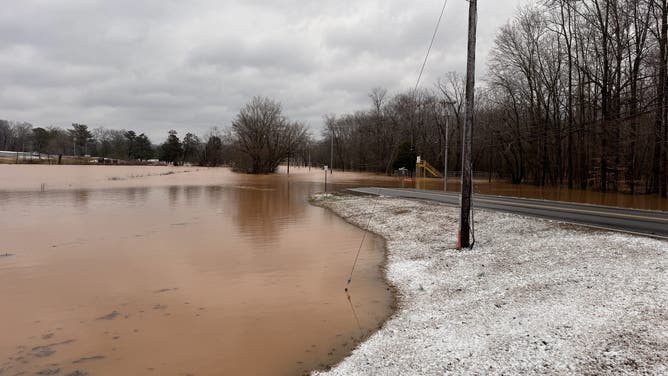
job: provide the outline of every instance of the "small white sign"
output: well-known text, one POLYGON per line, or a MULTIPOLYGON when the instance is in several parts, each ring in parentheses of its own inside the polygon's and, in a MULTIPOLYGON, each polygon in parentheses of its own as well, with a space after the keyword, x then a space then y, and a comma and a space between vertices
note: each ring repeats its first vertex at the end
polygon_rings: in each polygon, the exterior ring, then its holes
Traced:
POLYGON ((420 164, 421 162, 421 158, 422 157, 418 156, 417 155, 416 164, 420 164))
POLYGON ((324 167, 325 172, 326 171, 328 170, 328 166, 326 164, 324 167))

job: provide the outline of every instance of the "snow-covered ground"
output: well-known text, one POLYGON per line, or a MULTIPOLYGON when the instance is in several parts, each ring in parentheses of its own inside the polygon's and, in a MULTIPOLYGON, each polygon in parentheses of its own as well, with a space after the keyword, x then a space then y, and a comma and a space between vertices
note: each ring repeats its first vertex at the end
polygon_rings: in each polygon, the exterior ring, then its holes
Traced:
POLYGON ((331 371, 317 374, 354 375, 527 374, 668 374, 668 241, 595 230, 550 221, 482 210, 475 210, 475 246, 473 250, 455 251, 458 209, 450 206, 395 198, 319 195, 314 198, 314 203, 329 208, 350 222, 369 229, 387 239, 387 279, 396 287, 399 299, 397 312, 384 326, 331 371))

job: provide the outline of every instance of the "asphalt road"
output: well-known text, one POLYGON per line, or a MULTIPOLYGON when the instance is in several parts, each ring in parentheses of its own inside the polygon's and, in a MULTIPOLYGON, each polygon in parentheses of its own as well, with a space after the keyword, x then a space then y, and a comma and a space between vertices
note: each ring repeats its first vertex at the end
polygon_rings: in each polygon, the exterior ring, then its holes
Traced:
MULTIPOLYGON (((513 213, 562 221, 596 228, 650 236, 663 239, 668 239, 668 212, 631 209, 577 203, 497 196, 490 195, 474 194, 472 207, 513 213)), ((363 188, 348 189, 353 192, 367 194, 427 200, 450 204, 459 206, 459 194, 455 193, 412 189, 367 187, 363 188)))

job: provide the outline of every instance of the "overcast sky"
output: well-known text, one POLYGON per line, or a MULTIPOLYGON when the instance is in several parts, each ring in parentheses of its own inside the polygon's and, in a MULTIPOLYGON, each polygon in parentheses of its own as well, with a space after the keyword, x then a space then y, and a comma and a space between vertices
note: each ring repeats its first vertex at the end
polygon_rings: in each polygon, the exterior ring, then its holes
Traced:
MULTIPOLYGON (((392 93, 413 88, 442 4, 442 0, 243 0, 0 0, 0 118, 30 122, 37 126, 55 125, 68 128, 72 122, 87 124, 91 127, 125 128, 147 133, 156 142, 161 142, 169 129, 176 129, 181 135, 188 131, 201 135, 213 126, 227 127, 242 105, 255 95, 269 96, 281 102, 285 113, 292 119, 306 122, 319 137, 323 114, 348 112, 369 107, 368 94, 373 87, 385 87, 392 93)), ((468 3, 464 0, 449 0, 441 27, 420 86, 432 87, 436 79, 449 71, 464 71, 468 3)), ((478 79, 484 75, 486 58, 497 29, 507 21, 522 0, 480 0, 478 6, 478 79)))

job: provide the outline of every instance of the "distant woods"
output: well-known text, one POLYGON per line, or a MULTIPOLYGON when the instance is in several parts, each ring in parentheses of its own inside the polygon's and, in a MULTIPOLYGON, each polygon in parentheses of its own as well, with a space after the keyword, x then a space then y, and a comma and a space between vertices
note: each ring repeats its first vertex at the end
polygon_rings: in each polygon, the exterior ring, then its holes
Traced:
POLYGON ((157 148, 159 160, 177 165, 188 164, 212 167, 215 167, 223 164, 223 147, 222 136, 219 130, 214 127, 205 135, 205 141, 203 141, 197 136, 191 133, 186 133, 181 141, 176 130, 169 130, 167 139, 157 148))
POLYGON ((29 123, 22 123, 0 120, 0 151, 14 151, 19 153, 15 159, 4 158, 4 163, 45 163, 45 156, 58 156, 54 160, 60 161, 62 156, 79 158, 77 159, 68 159, 68 163, 87 163, 101 159, 105 163, 141 163, 161 161, 178 165, 186 163, 208 166, 217 166, 223 163, 223 146, 220 133, 215 127, 205 135, 205 141, 201 141, 197 136, 187 132, 182 142, 178 137, 176 131, 170 131, 164 143, 160 145, 154 145, 145 133, 137 134, 134 130, 98 128, 90 129, 87 125, 75 123, 68 129, 57 127, 35 127, 29 123))
POLYGON ((502 158, 506 171, 514 181, 529 181, 539 185, 559 185, 604 191, 645 192, 666 194, 668 85, 666 80, 668 29, 666 0, 551 0, 521 8, 513 20, 499 30, 490 59, 488 85, 478 112, 480 127, 490 133, 480 139, 481 146, 502 158))
MULTIPOLYGON (((473 158, 475 177, 499 178, 518 183, 618 192, 667 194, 668 144, 668 0, 543 0, 518 9, 513 19, 498 30, 489 58, 487 72, 476 94, 473 158)), ((152 156, 171 163, 191 163, 213 166, 225 163, 240 171, 255 173, 273 172, 280 163, 330 165, 336 169, 370 171, 390 174, 402 167, 412 170, 417 154, 441 171, 446 162, 452 174, 461 169, 461 145, 464 114, 464 77, 450 72, 428 89, 389 94, 383 89, 373 89, 369 94, 368 107, 352 113, 325 115, 321 138, 313 139, 306 133, 304 125, 287 118, 278 103, 268 98, 254 98, 240 110, 225 133, 212 132, 201 139, 187 132, 182 141, 176 131, 170 131, 162 145, 149 147, 150 142, 141 135, 133 136, 125 131, 100 128, 87 132, 74 124, 68 131, 58 128, 33 128, 30 124, 0 122, 0 149, 7 150, 85 154, 142 160, 152 156), (446 138, 449 146, 448 156, 444 155, 446 138)))
POLYGON ((61 156, 81 157, 90 156, 127 161, 145 161, 154 157, 154 148, 147 136, 143 133, 138 135, 134 131, 118 130, 102 128, 89 129, 88 125, 75 123, 68 129, 53 126, 47 127, 35 127, 29 123, 0 120, 0 150, 20 152, 25 160, 26 154, 35 156, 30 161, 41 160, 43 154, 61 156))
MULTIPOLYGON (((474 139, 474 169, 490 177, 499 176, 515 183, 527 183, 606 191, 666 194, 668 134, 668 29, 666 0, 550 0, 520 8, 513 19, 498 31, 490 56, 488 72, 476 96, 474 139)), ((390 174, 401 151, 407 148, 442 169, 446 121, 450 143, 449 164, 451 170, 459 170, 464 107, 463 98, 463 77, 453 73, 439 80, 433 89, 388 96, 383 89, 375 89, 369 94, 371 105, 369 109, 349 114, 326 116, 324 138, 319 147, 318 161, 327 161, 332 137, 335 168, 371 170, 390 174)))
POLYGON ((113 163, 125 163, 162 162, 177 165, 187 164, 213 167, 226 164, 238 171, 256 174, 274 172, 280 164, 290 158, 301 157, 300 162, 305 163, 306 147, 309 143, 306 128, 303 124, 289 120, 283 113, 280 104, 269 98, 255 97, 240 109, 227 132, 222 132, 216 127, 212 128, 201 138, 190 132, 181 137, 176 130, 169 130, 163 143, 155 146, 144 133, 138 134, 134 130, 100 128, 90 129, 87 125, 74 123, 67 129, 56 127, 40 128, 28 123, 20 123, 0 120, 0 151, 18 151, 16 159, 0 158, 0 162, 11 163, 42 163, 42 155, 57 155, 60 162, 62 156, 88 158, 72 160, 68 162, 87 163, 97 160, 107 163, 106 159, 113 159, 113 163))
POLYGON ((255 174, 273 173, 279 165, 295 155, 303 155, 308 139, 305 126, 300 123, 291 121, 283 114, 280 104, 269 98, 255 97, 242 107, 232 122, 229 132, 223 134, 214 127, 205 137, 205 141, 201 141, 199 137, 187 132, 182 141, 175 130, 169 130, 167 140, 157 148, 160 160, 176 164, 186 163, 207 166, 217 166, 223 164, 230 166, 237 171, 255 174))

